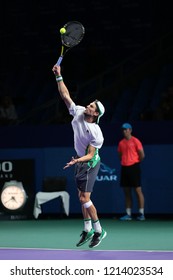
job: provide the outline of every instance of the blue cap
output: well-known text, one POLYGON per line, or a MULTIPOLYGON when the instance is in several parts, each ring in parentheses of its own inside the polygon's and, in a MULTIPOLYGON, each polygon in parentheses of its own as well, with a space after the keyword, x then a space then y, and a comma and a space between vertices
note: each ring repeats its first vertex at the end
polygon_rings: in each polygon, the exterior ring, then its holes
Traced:
POLYGON ((132 131, 132 127, 131 124, 127 123, 125 123, 122 125, 122 129, 131 129, 132 131))

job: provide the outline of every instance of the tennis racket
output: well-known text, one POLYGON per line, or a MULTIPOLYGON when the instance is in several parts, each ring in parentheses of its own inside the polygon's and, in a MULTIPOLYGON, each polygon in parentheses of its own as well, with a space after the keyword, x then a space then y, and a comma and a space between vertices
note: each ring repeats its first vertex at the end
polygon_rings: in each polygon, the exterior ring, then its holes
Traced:
POLYGON ((61 40, 62 44, 61 49, 61 53, 59 58, 56 64, 57 65, 59 66, 61 63, 65 54, 73 47, 79 44, 83 38, 85 33, 85 29, 83 25, 80 22, 76 21, 71 21, 67 23, 62 27, 67 31, 63 34, 61 34, 61 40))

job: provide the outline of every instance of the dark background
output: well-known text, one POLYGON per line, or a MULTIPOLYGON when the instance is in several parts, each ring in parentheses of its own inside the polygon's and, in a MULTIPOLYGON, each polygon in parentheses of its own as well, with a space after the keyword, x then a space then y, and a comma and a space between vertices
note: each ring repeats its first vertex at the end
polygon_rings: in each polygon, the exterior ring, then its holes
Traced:
POLYGON ((1 75, 5 74, 12 75, 17 69, 39 70, 42 74, 49 73, 59 54, 60 46, 60 41, 59 30, 67 21, 74 20, 81 21, 85 27, 86 31, 86 35, 80 45, 69 54, 65 61, 66 70, 70 78, 79 79, 78 75, 85 74, 82 78, 86 79, 103 71, 108 69, 118 63, 123 59, 140 50, 169 31, 172 31, 172 14, 169 1, 143 1, 139 0, 91 1, 70 1, 72 0, 62 1, 53 0, 47 1, 28 1, 17 0, 13 1, 3 1, 1 4, 0 15, 1 31, 1 75), (80 69, 76 67, 75 62, 80 65, 80 69))
MULTIPOLYGON (((173 59, 172 55, 173 43, 173 24, 171 4, 167 1, 116 0, 112 1, 59 1, 55 0, 45 1, 26 1, 16 0, 1 2, 0 17, 0 48, 0 95, 10 95, 17 109, 19 125, 31 125, 60 124, 69 123, 71 120, 64 104, 60 99, 57 93, 57 87, 52 71, 52 67, 56 62, 60 54, 61 46, 59 29, 68 21, 73 20, 81 21, 85 27, 86 33, 82 42, 68 53, 64 58, 62 65, 62 74, 75 102, 85 106, 95 98, 99 99, 105 104, 106 112, 101 124, 106 124, 129 121, 133 122, 141 120, 153 121, 153 113, 158 107, 163 94, 173 83, 173 59), (151 79, 153 84, 149 90, 144 89, 146 97, 145 106, 141 106, 142 102, 134 104, 144 79, 151 79), (129 117, 133 107, 141 107, 137 115, 129 117), (124 104, 123 93, 129 102, 124 109, 120 103, 124 104), (156 101, 153 106, 152 99, 156 97, 156 101), (123 116, 122 110, 127 111, 123 116)), ((167 120, 173 120, 172 114, 167 120)), ((155 120, 164 120, 164 118, 155 120)))
MULTIPOLYGON (((45 1, 28 1, 16 0, 14 1, 3 1, 1 4, 0 15, 0 35, 1 41, 0 64, 0 90, 1 95, 7 94, 13 97, 13 100, 18 110, 19 118, 22 124, 29 123, 28 118, 26 119, 33 109, 37 109, 42 104, 49 101, 57 96, 56 85, 51 69, 59 57, 61 46, 59 30, 67 21, 74 20, 81 21, 85 27, 86 31, 85 37, 81 43, 67 54, 62 64, 62 72, 65 80, 75 100, 85 105, 94 97, 99 97, 102 101, 107 102, 106 107, 109 112, 104 119, 110 121, 119 96, 124 88, 129 84, 136 90, 139 86, 139 81, 148 73, 153 69, 152 74, 158 73, 159 69, 166 63, 172 62, 172 56, 157 57, 154 63, 147 66, 147 68, 138 70, 141 65, 155 57, 157 51, 163 43, 168 47, 170 43, 170 36, 168 41, 163 38, 172 32, 172 10, 168 1, 117 0, 113 1, 70 1, 59 1, 55 0, 45 1), (118 86, 120 82, 119 73, 121 65, 123 68, 123 85, 117 90, 116 85, 113 85, 113 89, 103 92, 103 88, 104 84, 111 84, 115 79, 118 86), (98 89, 90 83, 91 79, 95 79, 101 74, 102 87, 98 89), (138 65, 138 69, 129 80, 125 79, 127 71, 129 74, 138 65), (90 88, 86 92, 83 86, 87 82, 91 84, 90 88), (96 96, 93 96, 93 91, 97 91, 96 96), (104 72, 108 74, 103 77, 104 72), (137 77, 139 72, 141 78, 137 77), (154 43, 154 49, 151 47, 154 43)), ((40 115, 29 117, 31 124, 41 123, 51 118, 50 114, 46 108, 43 112, 49 115, 43 119, 40 115)), ((60 100, 60 106, 59 110, 61 115, 66 113, 63 105, 60 100)), ((63 115, 63 120, 59 118, 57 122, 68 122, 69 118, 65 115, 63 115)))

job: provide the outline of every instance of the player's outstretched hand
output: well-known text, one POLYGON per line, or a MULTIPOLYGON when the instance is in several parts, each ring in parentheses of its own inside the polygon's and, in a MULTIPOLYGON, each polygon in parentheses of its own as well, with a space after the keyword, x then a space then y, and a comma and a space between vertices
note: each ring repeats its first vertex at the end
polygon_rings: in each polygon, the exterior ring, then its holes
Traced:
POLYGON ((71 161, 67 163, 66 164, 63 169, 65 169, 75 164, 76 162, 76 160, 73 156, 71 160, 71 161))

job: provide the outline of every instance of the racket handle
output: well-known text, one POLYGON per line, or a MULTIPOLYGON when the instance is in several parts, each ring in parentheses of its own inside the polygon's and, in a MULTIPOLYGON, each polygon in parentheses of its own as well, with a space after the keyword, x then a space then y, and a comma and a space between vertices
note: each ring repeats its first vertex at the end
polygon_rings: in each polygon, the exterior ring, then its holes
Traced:
POLYGON ((62 62, 63 56, 60 56, 56 64, 56 65, 60 66, 61 62, 62 62))

